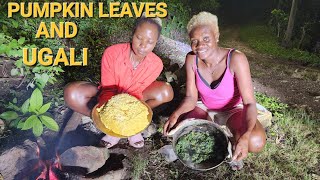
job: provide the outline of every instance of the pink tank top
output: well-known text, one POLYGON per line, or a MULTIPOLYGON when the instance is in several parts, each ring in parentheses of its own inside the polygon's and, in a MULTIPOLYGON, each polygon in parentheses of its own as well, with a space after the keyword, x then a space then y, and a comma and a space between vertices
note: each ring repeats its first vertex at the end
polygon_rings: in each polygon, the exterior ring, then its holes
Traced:
POLYGON ((228 52, 226 64, 227 63, 225 72, 224 73, 220 79, 221 80, 217 86, 212 89, 208 83, 202 77, 198 70, 197 64, 198 58, 197 56, 196 59, 195 58, 193 69, 196 75, 196 86, 198 90, 201 99, 204 104, 207 108, 211 110, 222 111, 230 109, 237 105, 242 101, 235 77, 231 73, 229 67, 231 56, 231 52, 235 49, 232 49, 228 52))

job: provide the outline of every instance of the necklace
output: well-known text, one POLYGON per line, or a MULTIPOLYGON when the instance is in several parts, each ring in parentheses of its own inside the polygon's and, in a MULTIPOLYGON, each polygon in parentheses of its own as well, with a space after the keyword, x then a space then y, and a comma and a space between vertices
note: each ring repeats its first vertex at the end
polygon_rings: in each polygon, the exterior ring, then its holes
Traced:
POLYGON ((132 64, 134 70, 136 70, 141 61, 138 61, 134 60, 133 54, 131 50, 130 52, 130 60, 132 64))
POLYGON ((218 62, 213 68, 212 70, 209 69, 210 74, 212 74, 212 76, 215 72, 218 65, 218 62), (210 73, 210 71, 211 71, 211 72, 210 73))
MULTIPOLYGON (((221 62, 225 59, 224 56, 219 60, 219 61, 215 63, 214 67, 213 67, 211 70, 209 66, 208 69, 208 70, 212 76, 216 71, 217 67, 218 67, 220 62, 221 62)), ((208 66, 207 63, 206 65, 208 66)))

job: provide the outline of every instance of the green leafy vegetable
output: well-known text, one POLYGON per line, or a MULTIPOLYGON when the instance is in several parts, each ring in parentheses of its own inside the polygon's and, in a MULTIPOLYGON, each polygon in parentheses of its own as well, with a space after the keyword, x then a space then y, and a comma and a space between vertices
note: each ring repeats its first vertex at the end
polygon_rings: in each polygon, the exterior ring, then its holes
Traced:
POLYGON ((209 134, 209 132, 203 132, 191 131, 191 132, 179 138, 177 143, 176 146, 176 151, 179 157, 184 160, 187 161, 191 161, 195 163, 200 163, 210 158, 212 155, 214 151, 214 147, 215 143, 214 137, 209 134))

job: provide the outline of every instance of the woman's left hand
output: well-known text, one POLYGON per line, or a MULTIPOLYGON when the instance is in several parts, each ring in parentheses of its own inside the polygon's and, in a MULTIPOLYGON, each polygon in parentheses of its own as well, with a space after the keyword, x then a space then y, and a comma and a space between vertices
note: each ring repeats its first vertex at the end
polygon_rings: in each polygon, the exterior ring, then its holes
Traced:
POLYGON ((234 151, 232 159, 234 162, 234 160, 238 161, 242 160, 247 157, 248 153, 248 151, 249 139, 247 137, 243 136, 236 142, 236 144, 234 146, 234 151))

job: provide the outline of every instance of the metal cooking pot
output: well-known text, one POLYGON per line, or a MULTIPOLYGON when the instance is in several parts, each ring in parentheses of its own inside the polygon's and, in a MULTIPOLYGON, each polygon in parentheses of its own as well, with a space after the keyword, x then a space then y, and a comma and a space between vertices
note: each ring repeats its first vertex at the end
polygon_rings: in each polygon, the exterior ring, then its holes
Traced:
POLYGON ((176 129, 177 129, 174 134, 170 133, 173 137, 173 148, 175 153, 180 161, 186 166, 192 169, 204 171, 213 169, 217 167, 223 163, 223 162, 227 162, 231 159, 232 155, 231 147, 231 143, 224 131, 215 123, 211 121, 200 119, 190 118, 192 119, 187 119, 180 123, 176 129), (190 161, 183 160, 176 151, 176 145, 180 137, 181 137, 193 131, 200 132, 208 132, 211 136, 215 138, 215 150, 214 148, 215 155, 204 161, 200 163, 195 163, 190 160, 190 161))

